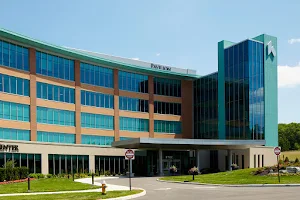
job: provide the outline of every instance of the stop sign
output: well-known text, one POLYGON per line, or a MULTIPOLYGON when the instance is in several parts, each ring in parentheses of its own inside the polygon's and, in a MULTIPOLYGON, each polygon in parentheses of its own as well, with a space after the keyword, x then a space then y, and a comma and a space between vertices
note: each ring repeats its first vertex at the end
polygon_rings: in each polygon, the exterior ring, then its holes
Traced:
POLYGON ((129 149, 125 151, 125 159, 131 160, 129 159, 134 159, 134 157, 135 155, 133 150, 131 149, 129 149))
POLYGON ((275 155, 279 156, 281 152, 281 148, 279 147, 275 147, 274 150, 275 155))

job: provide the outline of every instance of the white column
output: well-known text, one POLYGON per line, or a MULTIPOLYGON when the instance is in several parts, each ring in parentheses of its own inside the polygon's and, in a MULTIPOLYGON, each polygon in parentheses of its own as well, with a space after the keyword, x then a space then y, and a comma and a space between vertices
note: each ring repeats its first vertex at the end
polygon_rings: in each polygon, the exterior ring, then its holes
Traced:
POLYGON ((228 162, 228 167, 229 171, 232 171, 231 164, 232 166, 232 150, 227 150, 228 162))
POLYGON ((162 176, 164 175, 163 170, 163 164, 162 160, 163 154, 162 149, 159 149, 159 175, 162 176))
POLYGON ((47 153, 43 153, 42 155, 41 153, 41 166, 42 164, 41 169, 42 167, 41 171, 42 169, 42 174, 49 174, 48 159, 48 155, 47 153))
POLYGON ((89 171, 92 173, 96 172, 95 171, 95 156, 93 155, 89 155, 89 171))
POLYGON ((200 167, 200 151, 198 148, 196 151, 196 164, 199 171, 201 170, 200 167))

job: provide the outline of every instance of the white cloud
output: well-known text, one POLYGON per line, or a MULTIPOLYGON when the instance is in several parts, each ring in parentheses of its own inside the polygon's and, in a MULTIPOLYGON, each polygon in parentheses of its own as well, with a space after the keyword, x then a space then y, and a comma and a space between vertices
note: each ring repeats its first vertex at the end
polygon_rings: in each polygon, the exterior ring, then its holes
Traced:
POLYGON ((139 58, 130 58, 133 60, 139 60, 139 58))
POLYGON ((300 43, 300 38, 295 38, 288 40, 288 42, 289 44, 300 43))
POLYGON ((156 56, 160 56, 160 53, 156 53, 156 56))
POLYGON ((300 71, 300 63, 296 66, 286 66, 288 65, 282 66, 278 66, 278 87, 282 88, 291 87, 295 87, 299 85, 300 85, 300 77, 299 79, 300 71))

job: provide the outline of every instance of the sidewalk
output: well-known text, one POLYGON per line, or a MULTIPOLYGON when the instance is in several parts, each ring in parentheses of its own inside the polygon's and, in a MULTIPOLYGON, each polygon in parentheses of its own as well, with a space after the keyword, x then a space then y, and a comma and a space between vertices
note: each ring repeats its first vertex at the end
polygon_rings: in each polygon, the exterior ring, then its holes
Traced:
MULTIPOLYGON (((125 190, 129 190, 129 187, 125 186, 114 185, 110 184, 106 184, 107 188, 105 189, 108 191, 116 191, 125 190)), ((94 179, 94 185, 99 186, 101 186, 101 180, 106 180, 117 179, 120 177, 97 177, 95 178, 94 179)), ((84 183, 88 184, 92 184, 92 178, 83 178, 81 179, 75 179, 76 182, 84 183)))

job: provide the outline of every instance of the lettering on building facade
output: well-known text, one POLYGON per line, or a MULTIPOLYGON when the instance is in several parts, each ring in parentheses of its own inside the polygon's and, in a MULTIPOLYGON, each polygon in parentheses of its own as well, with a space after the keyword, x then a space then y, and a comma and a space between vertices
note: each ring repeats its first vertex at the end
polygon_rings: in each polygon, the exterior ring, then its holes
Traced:
POLYGON ((1 151, 8 152, 18 152, 19 151, 18 146, 19 145, 10 145, 0 144, 0 153, 1 151))
POLYGON ((171 67, 164 66, 156 64, 152 64, 151 62, 151 68, 156 69, 164 70, 169 71, 171 71, 171 67))

